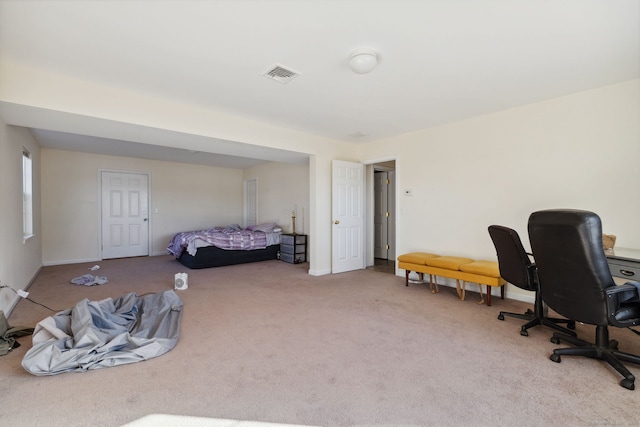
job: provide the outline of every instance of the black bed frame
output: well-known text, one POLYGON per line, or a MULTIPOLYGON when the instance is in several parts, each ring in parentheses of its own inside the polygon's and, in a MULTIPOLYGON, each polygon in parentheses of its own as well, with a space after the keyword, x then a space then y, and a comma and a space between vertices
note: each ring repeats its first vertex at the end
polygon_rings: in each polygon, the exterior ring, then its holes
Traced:
POLYGON ((198 248, 195 256, 190 255, 185 249, 177 260, 187 267, 193 269, 198 269, 231 265, 269 260, 277 259, 280 245, 270 245, 266 249, 248 250, 226 250, 213 246, 204 247, 198 248))

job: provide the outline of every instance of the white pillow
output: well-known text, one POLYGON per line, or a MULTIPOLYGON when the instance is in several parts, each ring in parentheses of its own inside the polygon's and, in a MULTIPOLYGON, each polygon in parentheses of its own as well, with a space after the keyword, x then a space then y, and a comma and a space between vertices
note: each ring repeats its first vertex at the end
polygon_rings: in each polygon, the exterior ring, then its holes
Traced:
POLYGON ((268 233, 273 232, 276 225, 275 223, 263 223, 265 224, 261 224, 248 227, 247 228, 254 231, 260 231, 268 233))

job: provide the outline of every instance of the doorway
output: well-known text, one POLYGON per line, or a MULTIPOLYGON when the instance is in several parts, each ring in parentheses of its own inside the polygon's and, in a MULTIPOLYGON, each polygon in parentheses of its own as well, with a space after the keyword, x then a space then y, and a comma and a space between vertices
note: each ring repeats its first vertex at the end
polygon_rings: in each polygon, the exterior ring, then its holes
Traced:
POLYGON ((395 274, 396 240, 396 181, 395 160, 388 161, 371 165, 373 176, 373 183, 372 200, 371 206, 373 210, 372 218, 373 224, 373 229, 372 236, 370 240, 373 247, 373 259, 369 268, 379 271, 388 273, 395 274))
POLYGON ((396 159, 392 158, 364 164, 347 162, 334 160, 332 178, 332 211, 333 215, 332 256, 332 273, 365 268, 396 275, 396 159), (383 188, 375 189, 376 172, 385 172, 377 179, 385 184, 383 188), (379 210, 378 219, 374 219, 375 209, 379 210), (348 268, 340 268, 348 262, 348 268), (374 246, 378 246, 378 252, 374 251, 374 246))
POLYGON ((144 256, 149 256, 149 223, 148 218, 149 176, 145 174, 102 171, 101 176, 101 201, 102 259, 144 256))
POLYGON ((244 181, 244 207, 243 224, 245 228, 251 225, 256 225, 258 218, 258 201, 257 178, 251 178, 244 181))

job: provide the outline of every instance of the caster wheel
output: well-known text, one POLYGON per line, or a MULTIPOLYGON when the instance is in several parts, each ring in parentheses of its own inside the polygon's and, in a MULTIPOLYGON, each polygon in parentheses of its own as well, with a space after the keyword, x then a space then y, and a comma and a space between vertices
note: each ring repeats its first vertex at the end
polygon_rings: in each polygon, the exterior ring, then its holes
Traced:
POLYGON ((620 385, 625 388, 630 390, 634 390, 635 388, 634 384, 634 380, 628 379, 624 379, 620 381, 620 385))
POLYGON ((561 362, 561 356, 554 353, 550 356, 550 360, 554 362, 559 363, 561 362))
POLYGON ((617 340, 610 340, 609 344, 609 348, 613 350, 618 350, 618 346, 619 344, 617 340))
POLYGON ((498 316, 498 320, 502 320, 502 322, 505 318, 503 314, 499 314, 498 316))
POLYGON ((561 341, 560 340, 558 337, 552 336, 550 339, 551 342, 555 344, 560 344, 561 341))
POLYGON ((527 315, 532 315, 535 313, 530 309, 526 309, 528 310, 524 313, 527 315))
POLYGON ((522 329, 520 332, 520 335, 524 336, 528 336, 528 331, 526 329, 522 329))
POLYGON ((567 323, 567 328, 573 330, 575 330, 575 322, 573 321, 571 321, 567 323))

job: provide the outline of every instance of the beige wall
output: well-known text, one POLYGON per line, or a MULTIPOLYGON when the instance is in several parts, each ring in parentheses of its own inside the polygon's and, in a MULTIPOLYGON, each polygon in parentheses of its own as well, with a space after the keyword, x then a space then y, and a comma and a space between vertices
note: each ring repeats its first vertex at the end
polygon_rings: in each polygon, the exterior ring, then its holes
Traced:
POLYGON ((396 157, 398 194, 397 209, 398 254, 417 250, 487 259, 497 259, 486 228, 491 224, 499 224, 515 228, 528 248, 527 222, 529 214, 535 210, 557 208, 575 208, 595 211, 602 217, 604 232, 618 235, 617 247, 640 248, 640 231, 637 214, 640 210, 640 193, 637 188, 640 182, 640 79, 619 84, 399 136, 359 147, 361 161, 386 157, 396 157), (412 189, 412 197, 402 195, 405 189, 412 189))
POLYGON ((8 108, 16 123, 27 127, 36 122, 38 127, 56 131, 158 145, 174 146, 178 140, 181 148, 205 152, 212 151, 227 154, 253 156, 262 146, 292 151, 310 156, 310 211, 308 217, 310 240, 310 260, 309 273, 315 275, 331 273, 331 163, 332 159, 351 160, 356 159, 356 145, 329 139, 192 105, 177 103, 167 99, 149 97, 139 93, 101 85, 4 61, 0 66, 0 103, 10 104, 13 108, 8 108))
POLYGON ((284 232, 292 232, 292 211, 296 209, 296 232, 300 234, 308 234, 309 228, 309 166, 299 164, 268 163, 243 170, 245 180, 255 178, 257 182, 258 192, 258 223, 274 222, 281 226, 284 232))
MULTIPOLYGON (((9 286, 15 290, 26 289, 39 270, 42 264, 41 244, 42 234, 40 223, 40 150, 34 139, 26 129, 7 125, 0 118, 0 261, 0 284, 9 286), (34 236, 24 242, 23 238, 22 195, 22 147, 28 148, 32 156, 33 180, 34 236)), ((18 300, 16 293, 7 289, 0 289, 0 309, 7 315, 18 300)))
MULTIPOLYGON (((207 152, 208 137, 247 143, 247 151, 261 145, 309 154, 309 196, 310 274, 325 274, 331 272, 331 161, 337 159, 369 163, 382 159, 396 159, 398 194, 397 253, 420 249, 491 259, 496 257, 485 228, 493 222, 514 227, 526 240, 526 219, 533 210, 557 207, 574 207, 594 210, 603 217, 605 232, 618 235, 618 246, 640 247, 640 239, 636 216, 640 201, 634 188, 640 180, 638 164, 640 157, 640 80, 633 81, 458 122, 359 146, 329 140, 192 106, 181 105, 37 71, 2 67, 1 91, 3 101, 23 106, 25 121, 30 114, 48 118, 46 129, 164 145, 179 132, 185 148, 207 152), (172 130, 163 141, 156 129, 172 130), (402 196, 403 189, 413 189, 413 197, 402 196)), ((53 254, 54 236, 42 242, 42 261, 47 263, 97 256, 98 214, 95 199, 81 199, 77 209, 90 215, 80 221, 92 249, 86 252, 75 249, 60 260, 53 254)), ((172 197, 156 193, 156 179, 166 180, 161 187, 171 188, 171 180, 180 174, 170 174, 140 160, 131 159, 115 164, 93 159, 93 171, 84 171, 82 177, 96 185, 98 168, 151 172, 152 205, 156 197, 164 203, 172 197)), ((153 217, 153 252, 163 250, 167 236, 186 227, 178 214, 163 222, 164 204, 158 218, 153 217)), ((239 170, 231 181, 236 186, 238 201, 227 212, 241 220, 241 182, 245 175, 239 170)), ((66 207, 55 207, 60 211, 44 209, 48 231, 58 219, 68 222, 66 207)), ((56 204, 60 189, 51 194, 43 189, 43 202, 56 204)), ((91 191, 88 183, 78 182, 82 198, 91 191)), ((205 225, 205 217, 191 218, 193 225, 205 225)), ((192 189, 195 195, 201 190, 206 194, 217 190, 203 187, 192 189)), ((11 149, 4 129, 2 150, 11 149)), ((3 182, 12 170, 4 168, 0 172, 3 182)), ((11 217, 7 229, 20 225, 11 217)), ((219 208, 205 203, 204 212, 219 208)), ((43 173, 51 166, 54 162, 43 164, 43 173)), ((42 181, 51 186, 48 174, 42 181)))
POLYGON ((100 188, 99 175, 101 170, 148 173, 150 177, 150 254, 165 254, 170 238, 177 232, 242 222, 242 171, 238 169, 223 168, 64 151, 58 150, 42 149, 42 209, 43 249, 42 260, 45 265, 100 260, 100 188))

